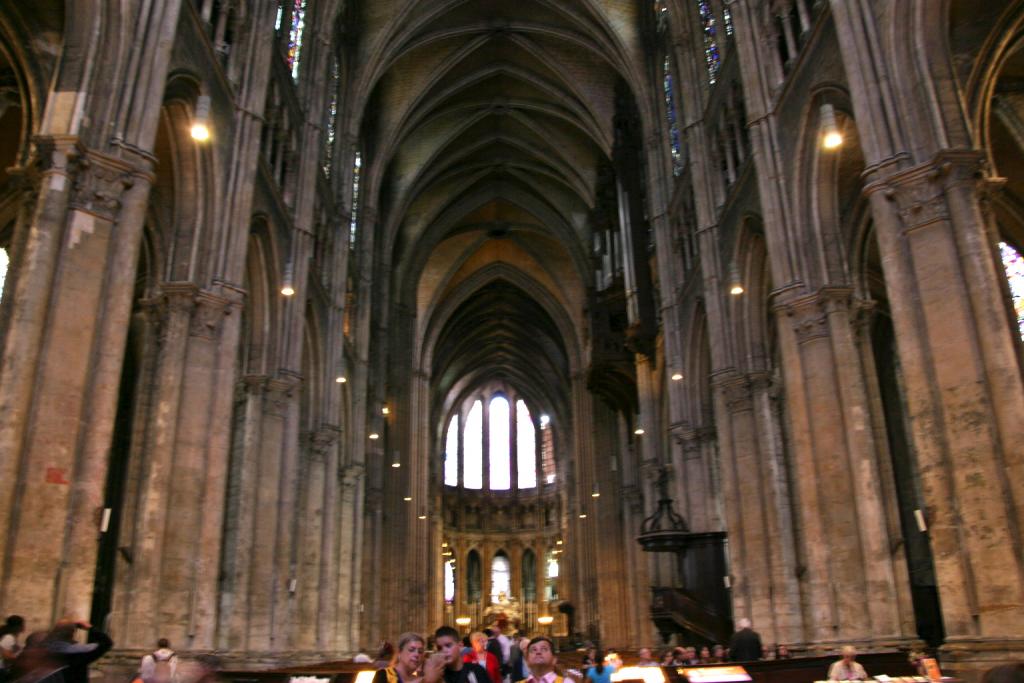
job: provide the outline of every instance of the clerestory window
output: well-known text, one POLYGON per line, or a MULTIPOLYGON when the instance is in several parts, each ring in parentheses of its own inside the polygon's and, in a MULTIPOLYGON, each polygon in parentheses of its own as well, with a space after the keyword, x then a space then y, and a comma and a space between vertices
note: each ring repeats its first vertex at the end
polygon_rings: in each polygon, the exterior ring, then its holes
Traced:
POLYGON ((468 406, 450 418, 445 434, 443 475, 445 485, 473 489, 504 490, 537 488, 539 471, 544 473, 544 483, 551 484, 555 481, 553 446, 549 421, 544 415, 537 424, 525 400, 500 392, 495 392, 486 396, 474 398, 468 406))

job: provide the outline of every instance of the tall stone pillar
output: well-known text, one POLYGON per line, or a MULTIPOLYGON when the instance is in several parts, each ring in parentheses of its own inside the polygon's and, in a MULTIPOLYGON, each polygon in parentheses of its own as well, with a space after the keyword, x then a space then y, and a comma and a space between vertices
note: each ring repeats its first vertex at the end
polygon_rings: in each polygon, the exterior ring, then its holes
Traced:
POLYGON ((128 321, 145 203, 151 181, 147 162, 140 157, 137 164, 86 149, 72 136, 37 137, 33 162, 24 172, 27 191, 17 230, 24 236, 13 293, 0 375, 0 489, 4 503, 0 512, 0 533, 6 541, 0 571, 0 601, 37 623, 47 623, 67 612, 86 616, 89 611, 109 446, 128 321))
POLYGON ((877 167, 867 188, 879 241, 906 395, 908 421, 926 506, 924 512, 933 551, 945 631, 947 656, 956 661, 952 669, 968 675, 995 662, 1024 657, 1024 557, 1020 552, 1024 522, 1024 425, 1024 394, 1015 327, 1003 299, 1002 275, 995 249, 995 236, 985 219, 980 203, 987 186, 982 176, 982 154, 968 151, 945 151, 928 162, 904 169, 877 167))
POLYGON ((913 623, 905 594, 896 587, 897 565, 905 562, 898 544, 890 543, 877 451, 864 377, 854 339, 849 289, 832 288, 808 295, 785 289, 778 297, 776 307, 781 312, 779 330, 791 431, 792 473, 799 505, 796 516, 802 547, 805 629, 809 643, 830 647, 842 642, 858 641, 871 645, 891 645, 913 635, 913 623), (864 594, 874 596, 866 605, 862 598, 864 594))

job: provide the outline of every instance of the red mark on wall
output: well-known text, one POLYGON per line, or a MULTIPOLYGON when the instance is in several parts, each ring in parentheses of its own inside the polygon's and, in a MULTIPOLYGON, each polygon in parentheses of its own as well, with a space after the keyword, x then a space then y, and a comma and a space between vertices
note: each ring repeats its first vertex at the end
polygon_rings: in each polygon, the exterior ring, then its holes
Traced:
POLYGON ((45 482, 52 484, 59 484, 68 485, 69 483, 65 478, 65 474, 66 470, 64 468, 52 467, 46 467, 45 482))

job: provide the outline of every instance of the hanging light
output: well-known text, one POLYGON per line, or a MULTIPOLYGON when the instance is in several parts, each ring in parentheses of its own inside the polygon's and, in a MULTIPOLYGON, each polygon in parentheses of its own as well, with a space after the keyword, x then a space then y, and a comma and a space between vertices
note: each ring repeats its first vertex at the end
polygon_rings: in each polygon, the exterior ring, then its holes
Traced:
POLYGON ((427 518, 427 516, 425 512, 420 512, 419 516, 418 514, 418 519, 421 520, 426 520, 427 518))
POLYGON ((375 440, 379 439, 379 434, 376 432, 371 432, 367 437, 371 440, 375 440))
POLYGON ((633 433, 638 436, 642 435, 646 432, 645 431, 642 427, 637 427, 634 431, 633 433))
POLYGON ((743 294, 745 290, 741 281, 738 268, 735 262, 731 262, 729 270, 729 293, 734 296, 737 296, 743 294))
POLYGON ((392 465, 390 465, 394 468, 401 468, 400 453, 397 449, 393 451, 392 465))
POLYGON ((347 382, 347 377, 343 376, 340 375, 336 377, 335 382, 341 384, 343 384, 347 382))
POLYGON ((599 488, 597 482, 595 482, 592 487, 591 497, 593 498, 597 498, 601 495, 599 491, 599 488))
POLYGON ((835 110, 832 104, 821 104, 819 116, 820 120, 821 140, 823 148, 830 150, 838 149, 843 143, 843 137, 838 127, 835 114, 835 110))
POLYGON ((381 409, 382 414, 386 416, 390 414, 390 410, 388 405, 384 404, 381 409))
POLYGON ((672 381, 679 381, 683 379, 683 375, 680 371, 676 371, 672 373, 671 377, 670 377, 672 381))
POLYGON ((210 95, 199 95, 196 100, 195 109, 192 125, 190 131, 191 136, 195 141, 204 142, 210 138, 209 118, 211 105, 210 95))
POLYGON ((585 513, 580 513, 578 517, 580 518, 578 519, 585 519, 587 518, 587 514, 585 513))
POLYGON ((410 502, 413 500, 411 496, 406 496, 402 499, 406 502, 410 502))

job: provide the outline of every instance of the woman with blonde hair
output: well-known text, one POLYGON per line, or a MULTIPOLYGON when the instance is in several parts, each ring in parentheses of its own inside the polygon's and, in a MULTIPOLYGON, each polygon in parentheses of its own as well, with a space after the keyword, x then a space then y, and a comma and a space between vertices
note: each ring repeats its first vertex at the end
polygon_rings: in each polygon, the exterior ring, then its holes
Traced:
POLYGON ((419 677, 423 659, 425 646, 425 639, 417 633, 409 632, 402 634, 399 638, 396 652, 390 664, 386 667, 377 671, 373 679, 373 683, 409 683, 419 677))

